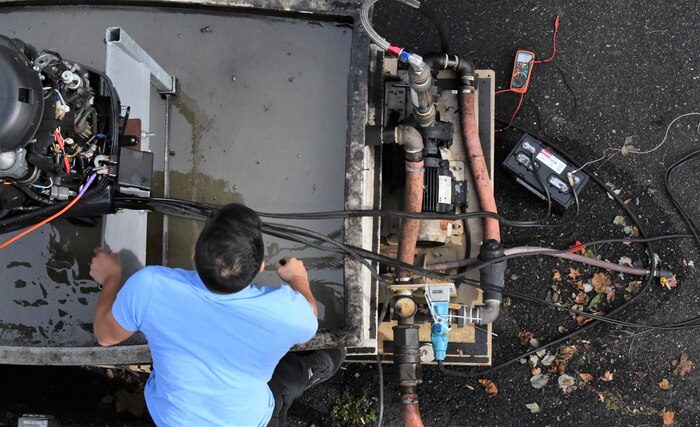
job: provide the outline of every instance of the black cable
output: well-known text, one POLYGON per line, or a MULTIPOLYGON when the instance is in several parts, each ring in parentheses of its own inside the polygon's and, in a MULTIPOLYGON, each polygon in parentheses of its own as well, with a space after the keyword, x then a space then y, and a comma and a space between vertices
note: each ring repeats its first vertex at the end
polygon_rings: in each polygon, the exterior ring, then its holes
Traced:
POLYGON ((700 150, 695 150, 679 159, 666 169, 664 176, 664 183, 666 191, 674 206, 681 215, 688 226, 695 239, 697 244, 700 245, 700 234, 697 226, 690 216, 677 199, 671 190, 671 180, 676 169, 689 162, 699 157, 700 157, 700 150))
POLYGON ((443 20, 439 19, 431 9, 427 8, 425 1, 418 9, 418 12, 429 20, 436 30, 440 41, 440 53, 449 53, 451 52, 448 39, 443 24, 443 20))
MULTIPOLYGON (((426 212, 416 213, 397 210, 345 210, 341 211, 308 212, 300 213, 278 213, 256 212, 261 218, 296 220, 318 220, 367 217, 391 217, 428 220, 464 220, 474 218, 492 218, 497 220, 505 226, 522 227, 523 222, 521 221, 507 219, 496 213, 484 211, 459 213, 460 214, 436 213, 430 213, 426 212)), ((142 198, 131 196, 116 196, 115 203, 122 208, 135 208, 133 203, 141 204, 145 202, 158 203, 172 203, 181 208, 186 205, 194 203, 178 199, 148 198, 142 198)), ((221 205, 197 204, 198 209, 205 207, 209 209, 218 209, 221 205)), ((538 227, 558 227, 567 223, 567 222, 556 224, 543 224, 538 227)))
POLYGON ((376 354, 376 360, 379 377, 379 400, 378 405, 379 407, 377 423, 377 427, 381 427, 383 422, 384 408, 384 388, 383 371, 382 362, 379 354, 376 354))
POLYGON ((670 324, 653 325, 649 325, 615 319, 605 316, 601 316, 564 306, 515 291, 507 291, 503 293, 522 300, 548 306, 556 310, 563 310, 573 314, 579 315, 603 322, 619 326, 634 328, 640 328, 658 330, 681 330, 699 328, 700 324, 689 325, 700 320, 700 315, 683 321, 670 324))
POLYGON ((437 363, 439 370, 444 374, 445 374, 462 378, 471 379, 475 376, 474 375, 470 373, 466 373, 458 371, 451 370, 446 368, 444 365, 442 360, 438 360, 437 363))
MULTIPOLYGON (((471 378, 478 375, 486 375, 518 362, 520 359, 525 358, 540 351, 557 345, 569 341, 577 336, 594 327, 603 323, 598 320, 593 320, 577 329, 554 340, 539 346, 516 357, 487 369, 464 373, 464 376, 471 378)), ((636 226, 641 236, 646 239, 646 230, 637 217, 618 195, 608 188, 602 180, 595 175, 589 173, 590 178, 602 189, 614 199, 620 206, 636 226)), ((643 294, 651 288, 654 276, 650 274, 639 292, 630 299, 608 313, 608 316, 611 317, 636 303, 643 294)), ((656 271, 656 263, 652 246, 649 240, 646 244, 650 261, 650 271, 656 271)), ((550 141, 545 141, 558 150, 560 155, 575 166, 580 167, 565 151, 558 147, 550 141)), ((533 134, 522 128, 513 125, 512 128, 523 132, 533 134)))

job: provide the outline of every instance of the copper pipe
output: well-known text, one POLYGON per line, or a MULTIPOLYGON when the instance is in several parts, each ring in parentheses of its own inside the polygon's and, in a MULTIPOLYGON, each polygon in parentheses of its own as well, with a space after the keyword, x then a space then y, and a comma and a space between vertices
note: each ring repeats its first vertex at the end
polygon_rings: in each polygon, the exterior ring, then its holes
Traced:
MULTIPOLYGON (((421 213, 423 196, 424 174, 424 161, 415 162, 405 161, 406 169, 405 202, 404 210, 407 212, 416 213, 421 213)), ((397 260, 410 264, 414 264, 415 251, 420 225, 420 220, 415 219, 403 218, 401 225, 397 260)), ((398 278, 402 279, 410 277, 411 273, 404 270, 398 270, 398 278)))
MULTIPOLYGON (((481 210, 489 212, 497 213, 495 199, 477 128, 476 115, 475 95, 473 86, 464 86, 461 96, 462 106, 461 122, 464 142, 468 156, 473 181, 478 197, 481 210), (470 92, 465 94, 464 90, 470 92)), ((498 220, 491 218, 484 218, 484 240, 493 239, 500 242, 500 226, 498 220)))
POLYGON ((402 405, 402 414, 404 421, 405 427, 424 427, 421 416, 418 404, 418 394, 402 394, 400 398, 402 405))

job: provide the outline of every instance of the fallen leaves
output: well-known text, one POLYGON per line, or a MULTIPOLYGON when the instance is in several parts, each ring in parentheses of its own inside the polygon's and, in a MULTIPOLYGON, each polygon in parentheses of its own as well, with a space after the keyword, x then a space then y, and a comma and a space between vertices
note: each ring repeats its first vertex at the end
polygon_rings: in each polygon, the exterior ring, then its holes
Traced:
POLYGON ((664 426, 665 425, 672 425, 674 422, 675 412, 673 411, 667 411, 665 407, 662 411, 662 417, 664 426))
POLYGON ((518 333, 517 336, 520 341, 521 345, 526 346, 528 346, 530 341, 534 336, 534 333, 526 330, 518 333))
POLYGON ((532 386, 536 389, 541 389, 547 384, 549 377, 550 376, 546 375, 539 374, 530 378, 530 382, 532 386))
POLYGON ((562 280, 561 275, 561 273, 557 270, 556 269, 553 273, 553 277, 552 280, 556 281, 560 281, 562 280))
POLYGON ((576 295, 575 302, 577 304, 586 304, 589 300, 589 298, 587 294, 583 292, 580 292, 580 293, 576 295))
POLYGON ((588 305, 588 309, 594 309, 600 303, 602 295, 602 293, 598 293, 590 302, 588 305))
POLYGON ((578 277, 582 274, 579 269, 570 267, 569 270, 568 278, 572 281, 574 282, 577 281, 578 277))
POLYGON ((479 379, 479 382, 490 397, 496 396, 498 393, 498 389, 495 383, 494 384, 491 380, 485 379, 479 379))
POLYGON ((607 288, 612 284, 610 277, 605 273, 600 272, 593 275, 591 282, 596 293, 602 293, 607 292, 607 288))
POLYGON ((671 290, 677 286, 678 282, 675 275, 672 276, 668 278, 664 277, 660 277, 660 282, 662 286, 666 287, 667 289, 671 290))
POLYGON ((611 371, 606 371, 600 379, 601 380, 607 382, 609 382, 613 380, 613 373, 609 372, 611 371))
POLYGON ((579 378, 585 383, 589 382, 594 379, 593 375, 592 375, 588 373, 579 373, 579 378))
POLYGON ((626 301, 629 301, 632 297, 634 295, 638 293, 640 288, 641 288, 642 282, 640 281, 631 281, 630 283, 629 281, 627 288, 625 289, 625 293, 624 297, 626 301))
MULTIPOLYGON (((579 326, 581 326, 594 320, 596 320, 592 317, 583 315, 579 315, 577 316, 576 317, 576 321, 579 326)), ((605 312, 601 311, 599 311, 591 314, 601 317, 605 315, 605 312)))
POLYGON ((613 302, 616 296, 616 294, 614 290, 612 289, 608 289, 606 296, 607 303, 609 304, 613 302))
POLYGON ((535 403, 529 403, 525 405, 527 409, 529 409, 531 413, 535 414, 540 412, 541 410, 539 404, 535 403))
POLYGON ((669 390, 670 388, 670 383, 668 379, 664 378, 658 384, 659 388, 660 388, 663 390, 669 390))
POLYGON ((556 359, 556 358, 554 355, 550 354, 541 359, 541 363, 543 366, 548 367, 552 365, 556 359))
POLYGON ((673 375, 681 377, 686 375, 693 371, 695 367, 695 363, 691 360, 685 352, 682 352, 678 360, 673 360, 671 365, 675 367, 673 375))
POLYGON ((575 389, 576 382, 575 378, 571 376, 566 374, 561 374, 558 379, 558 386, 566 395, 575 389))

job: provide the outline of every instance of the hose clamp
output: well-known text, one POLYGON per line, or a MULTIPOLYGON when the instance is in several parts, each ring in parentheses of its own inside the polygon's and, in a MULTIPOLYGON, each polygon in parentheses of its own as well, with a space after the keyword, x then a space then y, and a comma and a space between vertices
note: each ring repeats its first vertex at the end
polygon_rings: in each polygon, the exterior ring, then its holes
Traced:
POLYGON ((424 167, 416 168, 411 168, 407 167, 406 170, 407 173, 421 173, 425 172, 425 168, 424 167))
POLYGON ((410 282, 411 278, 409 277, 398 277, 393 281, 396 283, 401 283, 410 282))
POLYGON ((401 403, 404 405, 414 405, 412 404, 418 405, 418 399, 416 398, 404 398, 406 399, 401 399, 401 403))
POLYGON ((472 94, 476 92, 474 91, 476 90, 472 89, 465 88, 461 90, 461 93, 466 94, 472 94))

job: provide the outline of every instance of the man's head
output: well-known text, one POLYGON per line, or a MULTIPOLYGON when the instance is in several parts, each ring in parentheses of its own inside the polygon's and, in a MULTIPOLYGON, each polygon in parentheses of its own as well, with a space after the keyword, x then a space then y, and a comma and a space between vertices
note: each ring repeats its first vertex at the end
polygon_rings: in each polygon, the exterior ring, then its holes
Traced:
POLYGON ((207 222, 196 243, 194 258, 197 271, 202 281, 209 290, 218 294, 229 294, 237 292, 245 288, 262 268, 264 255, 264 250, 261 229, 261 220, 254 211, 240 204, 229 204, 219 209, 207 222))

